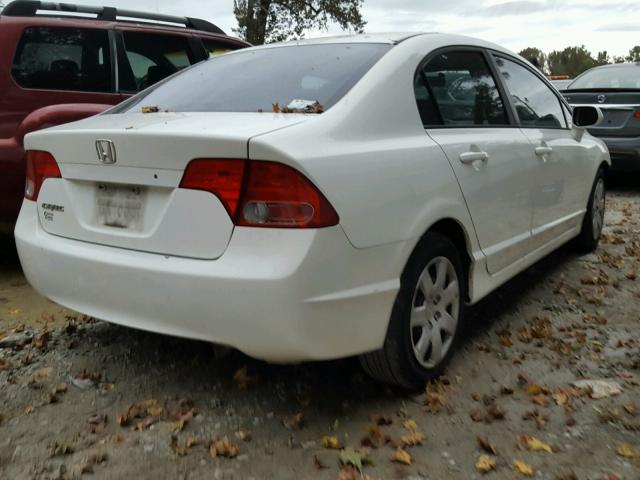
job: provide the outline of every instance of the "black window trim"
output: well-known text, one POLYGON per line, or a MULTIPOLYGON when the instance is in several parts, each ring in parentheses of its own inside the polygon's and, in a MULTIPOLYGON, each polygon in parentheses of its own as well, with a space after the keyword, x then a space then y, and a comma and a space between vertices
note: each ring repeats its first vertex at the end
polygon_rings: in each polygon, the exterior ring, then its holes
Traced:
MULTIPOLYGON (((517 118, 514 113, 508 93, 505 89, 492 58, 487 49, 485 48, 473 45, 459 44, 461 45, 451 45, 439 48, 432 51, 419 63, 414 75, 414 89, 416 79, 425 66, 438 55, 448 52, 476 52, 482 54, 494 79, 497 88, 502 100, 507 118, 508 124, 500 125, 423 125, 425 130, 446 129, 486 129, 509 128, 519 128, 517 118)), ((415 90, 413 94, 415 98, 415 90)))
POLYGON ((499 69, 496 63, 495 57, 500 57, 513 62, 524 68, 543 82, 559 102, 559 105, 562 112, 565 123, 565 127, 555 127, 541 126, 523 125, 520 121, 512 101, 511 100, 511 95, 507 84, 500 75, 500 81, 508 95, 510 108, 513 110, 513 114, 517 125, 522 129, 551 130, 572 130, 571 123, 567 117, 564 106, 570 113, 573 110, 564 97, 555 89, 547 78, 538 70, 532 67, 518 58, 503 52, 492 49, 487 49, 490 54, 490 60, 495 70, 499 72, 499 69))

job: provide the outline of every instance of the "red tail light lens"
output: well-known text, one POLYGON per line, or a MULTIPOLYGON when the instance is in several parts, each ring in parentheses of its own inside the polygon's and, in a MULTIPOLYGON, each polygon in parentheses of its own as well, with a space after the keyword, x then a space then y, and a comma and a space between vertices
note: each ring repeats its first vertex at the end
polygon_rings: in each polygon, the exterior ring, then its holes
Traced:
POLYGON ((335 225, 340 221, 335 211, 324 196, 306 177, 296 170, 290 167, 279 163, 263 161, 256 161, 249 164, 245 190, 242 197, 242 209, 237 212, 237 225, 289 228, 320 228, 335 225))
POLYGON ((180 187, 209 191, 220 198, 236 225, 243 226, 278 228, 321 228, 336 225, 339 221, 338 215, 323 194, 302 174, 293 168, 279 163, 263 161, 221 160, 194 160, 188 166, 180 187))
POLYGON ((221 201, 229 213, 231 218, 235 218, 237 208, 241 191, 245 167, 246 162, 241 160, 207 159, 198 159, 190 162, 186 170, 180 185, 181 188, 207 191, 217 196, 221 201))
POLYGON ((36 201, 38 197, 41 187, 45 179, 50 178, 61 178, 61 173, 53 155, 48 152, 31 150, 26 152, 26 173, 25 198, 29 200, 36 201))
POLYGON ((640 119, 640 109, 639 109, 634 112, 634 116, 636 119, 640 119))

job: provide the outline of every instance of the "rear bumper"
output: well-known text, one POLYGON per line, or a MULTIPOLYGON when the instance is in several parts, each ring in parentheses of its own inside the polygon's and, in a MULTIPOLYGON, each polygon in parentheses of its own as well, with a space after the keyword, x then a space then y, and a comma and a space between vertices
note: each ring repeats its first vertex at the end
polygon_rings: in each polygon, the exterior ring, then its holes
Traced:
POLYGON ((234 347, 253 357, 276 362, 291 362, 339 358, 374 350, 382 346, 404 263, 406 244, 395 244, 362 250, 353 248, 340 227, 317 230, 283 230, 236 228, 224 257, 214 261, 177 258, 85 243, 48 234, 41 228, 34 202, 25 201, 15 231, 16 243, 25 274, 35 289, 59 304, 106 321, 153 332, 208 341, 234 347))
POLYGON ((609 149, 612 161, 612 170, 619 172, 640 172, 640 137, 600 137, 605 143, 609 149))

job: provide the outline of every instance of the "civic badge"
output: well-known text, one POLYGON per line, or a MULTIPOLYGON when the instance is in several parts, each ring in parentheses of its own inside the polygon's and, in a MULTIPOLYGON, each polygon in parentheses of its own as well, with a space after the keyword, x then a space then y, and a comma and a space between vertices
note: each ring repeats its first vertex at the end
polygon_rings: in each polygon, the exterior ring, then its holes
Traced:
POLYGON ((598 103, 602 104, 605 103, 606 99, 607 99, 606 95, 599 95, 597 98, 598 103))
POLYGON ((116 164, 116 152, 114 143, 110 140, 106 139, 100 139, 96 141, 96 149, 99 161, 103 164, 116 164))

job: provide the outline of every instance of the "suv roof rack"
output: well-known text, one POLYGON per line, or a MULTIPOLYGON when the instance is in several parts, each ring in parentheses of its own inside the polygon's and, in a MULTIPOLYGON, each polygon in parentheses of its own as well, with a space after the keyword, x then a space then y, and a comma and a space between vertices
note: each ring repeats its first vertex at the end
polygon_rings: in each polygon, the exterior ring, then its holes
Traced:
POLYGON ((86 14, 95 15, 97 20, 110 21, 119 21, 117 17, 124 17, 124 21, 133 21, 137 19, 183 25, 187 28, 211 33, 224 34, 226 33, 214 24, 202 19, 187 17, 182 17, 120 9, 112 7, 100 7, 79 5, 64 3, 59 3, 25 0, 19 0, 9 3, 0 13, 0 15, 18 17, 32 17, 37 15, 40 11, 53 13, 44 13, 43 16, 68 16, 54 13, 86 14))

